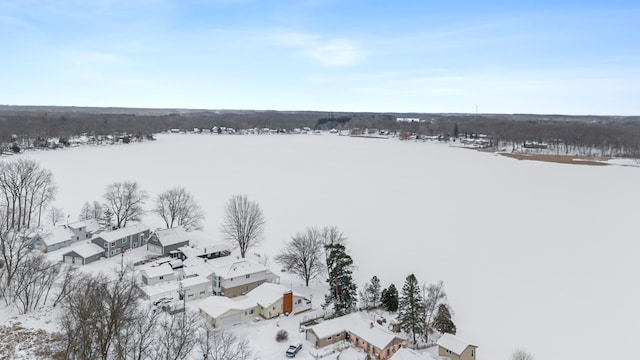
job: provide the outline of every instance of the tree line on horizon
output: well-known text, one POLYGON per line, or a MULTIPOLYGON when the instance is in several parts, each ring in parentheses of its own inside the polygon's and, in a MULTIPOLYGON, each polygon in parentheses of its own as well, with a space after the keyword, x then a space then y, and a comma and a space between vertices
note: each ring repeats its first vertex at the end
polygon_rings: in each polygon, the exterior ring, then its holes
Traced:
POLYGON ((47 107, 24 107, 2 106, 0 110, 0 141, 5 148, 15 140, 55 137, 67 138, 81 134, 100 135, 123 133, 134 134, 152 134, 175 128, 186 130, 201 129, 210 129, 215 126, 233 127, 237 129, 264 128, 289 130, 306 127, 319 130, 338 129, 385 129, 397 133, 404 133, 428 136, 441 135, 446 138, 459 134, 483 134, 491 139, 491 146, 497 148, 533 141, 559 145, 557 152, 572 153, 594 149, 602 155, 626 157, 640 157, 640 116, 583 116, 516 114, 446 114, 292 111, 233 111, 103 108, 47 107), (419 117, 420 122, 396 122, 397 117, 419 117))

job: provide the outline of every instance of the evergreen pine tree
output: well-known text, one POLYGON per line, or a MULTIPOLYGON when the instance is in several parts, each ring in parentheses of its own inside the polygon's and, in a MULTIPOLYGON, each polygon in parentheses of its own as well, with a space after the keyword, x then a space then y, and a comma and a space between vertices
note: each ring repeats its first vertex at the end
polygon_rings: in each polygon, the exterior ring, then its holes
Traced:
POLYGON ((366 292, 370 307, 376 308, 380 305, 381 297, 381 289, 380 280, 374 275, 371 280, 369 284, 366 285, 365 292, 366 292))
POLYGON ((441 333, 445 333, 456 334, 456 327, 451 318, 451 315, 447 305, 443 303, 439 305, 436 314, 433 321, 433 327, 441 333))
POLYGON ((325 297, 325 305, 333 304, 336 315, 340 316, 355 310, 357 301, 357 288, 352 278, 353 264, 353 260, 346 252, 345 245, 338 243, 325 245, 328 253, 327 260, 327 267, 329 274, 327 281, 330 286, 329 293, 325 297))
POLYGON ((105 207, 105 209, 101 217, 99 222, 102 227, 108 231, 109 231, 113 230, 114 224, 114 215, 112 211, 108 208, 105 207))
POLYGON ((424 326, 425 308, 424 300, 421 293, 421 289, 414 274, 411 274, 406 278, 405 283, 402 289, 402 294, 399 299, 398 322, 400 326, 404 331, 412 336, 413 344, 417 343, 416 335, 422 335, 426 330, 424 326))
POLYGON ((394 312, 398 311, 398 292, 394 284, 390 284, 389 288, 382 291, 381 299, 383 308, 387 311, 394 312))

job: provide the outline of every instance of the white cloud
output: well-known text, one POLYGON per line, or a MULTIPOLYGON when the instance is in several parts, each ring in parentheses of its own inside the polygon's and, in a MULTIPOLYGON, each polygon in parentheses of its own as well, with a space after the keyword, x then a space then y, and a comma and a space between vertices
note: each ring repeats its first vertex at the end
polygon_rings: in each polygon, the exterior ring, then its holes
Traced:
POLYGON ((337 67, 353 66, 359 63, 366 57, 367 53, 352 41, 342 38, 330 39, 316 35, 288 31, 284 31, 270 37, 270 40, 289 46, 296 48, 303 56, 312 60, 324 66, 337 67))
POLYGON ((363 59, 365 55, 361 50, 348 40, 338 39, 307 49, 305 52, 308 56, 322 64, 328 66, 350 66, 358 63, 363 59))

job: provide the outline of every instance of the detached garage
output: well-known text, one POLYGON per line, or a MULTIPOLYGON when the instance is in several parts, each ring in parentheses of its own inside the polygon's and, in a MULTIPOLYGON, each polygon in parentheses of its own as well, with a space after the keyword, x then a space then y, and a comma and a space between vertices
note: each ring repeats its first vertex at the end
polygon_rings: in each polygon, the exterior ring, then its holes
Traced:
POLYGON ((177 227, 157 231, 151 236, 147 244, 148 251, 158 254, 167 255, 171 252, 183 246, 188 246, 190 237, 182 227, 177 227))
POLYGON ((89 243, 77 247, 72 250, 68 252, 63 254, 63 262, 67 264, 83 265, 88 264, 97 260, 105 256, 105 250, 99 246, 93 243, 89 243))

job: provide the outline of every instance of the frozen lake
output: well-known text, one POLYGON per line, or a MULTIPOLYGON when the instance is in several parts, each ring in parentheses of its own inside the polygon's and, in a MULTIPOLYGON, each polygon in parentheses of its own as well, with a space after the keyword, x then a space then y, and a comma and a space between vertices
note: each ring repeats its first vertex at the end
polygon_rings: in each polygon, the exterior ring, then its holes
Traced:
MULTIPOLYGON (((85 201, 99 200, 107 183, 135 179, 152 197, 175 185, 182 185, 198 199, 206 213, 205 232, 218 239, 225 201, 232 195, 243 193, 262 206, 267 222, 266 239, 256 252, 275 255, 289 236, 309 226, 337 225, 349 239, 348 247, 357 267, 356 279, 360 285, 376 274, 386 288, 392 281, 400 290, 407 275, 413 272, 421 283, 444 280, 460 336, 479 346, 479 360, 505 359, 519 346, 544 360, 627 358, 640 337, 640 282, 640 246, 637 239, 640 196, 640 169, 620 166, 578 166, 521 161, 440 144, 340 137, 329 135, 253 136, 159 135, 158 141, 107 147, 89 147, 27 154, 52 171, 60 190, 55 204, 75 218, 85 201)), ((151 214, 144 222, 161 227, 161 220, 151 214)))

